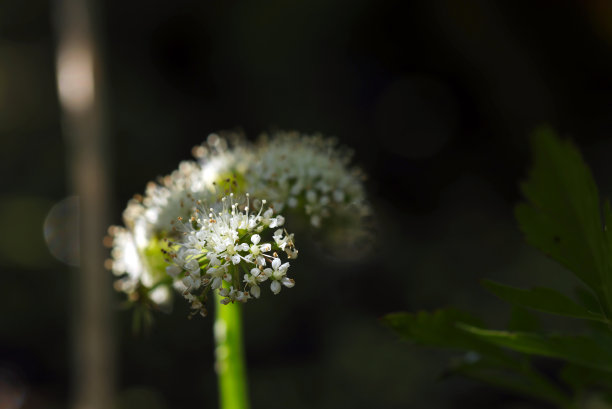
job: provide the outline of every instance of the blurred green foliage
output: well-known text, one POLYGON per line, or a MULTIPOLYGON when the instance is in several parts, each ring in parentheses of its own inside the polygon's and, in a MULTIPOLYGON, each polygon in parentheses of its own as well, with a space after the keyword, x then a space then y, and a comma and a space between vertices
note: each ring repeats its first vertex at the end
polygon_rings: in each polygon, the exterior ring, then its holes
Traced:
MULTIPOLYGON (((605 372, 604 380, 612 375, 612 328, 610 319, 612 263, 612 238, 610 228, 612 212, 608 201, 601 204, 597 187, 589 169, 572 143, 559 139, 550 128, 540 128, 533 135, 534 164, 527 179, 520 187, 527 201, 516 206, 516 217, 527 241, 548 256, 566 267, 580 279, 587 288, 580 288, 581 300, 587 301, 584 306, 551 288, 543 287, 525 290, 485 280, 485 287, 499 297, 519 307, 586 321, 592 325, 583 329, 591 330, 583 335, 552 333, 539 327, 523 313, 527 325, 522 325, 515 315, 513 325, 519 329, 506 331, 485 329, 483 324, 451 310, 444 310, 431 314, 396 313, 385 317, 385 322, 403 336, 425 345, 457 348, 475 352, 476 356, 454 368, 458 372, 548 401, 562 408, 581 407, 581 398, 600 388, 601 382, 586 382, 584 378, 574 376, 580 366, 587 379, 599 378, 587 371, 605 372), (554 358, 565 362, 567 370, 556 377, 570 384, 575 394, 567 397, 564 391, 533 369, 526 355, 554 358), (502 382, 488 373, 492 369, 501 370, 507 373, 523 376, 527 381, 520 384, 502 382), (497 348, 518 352, 526 356, 511 357, 497 348)), ((606 388, 603 393, 611 396, 612 389, 606 388)))

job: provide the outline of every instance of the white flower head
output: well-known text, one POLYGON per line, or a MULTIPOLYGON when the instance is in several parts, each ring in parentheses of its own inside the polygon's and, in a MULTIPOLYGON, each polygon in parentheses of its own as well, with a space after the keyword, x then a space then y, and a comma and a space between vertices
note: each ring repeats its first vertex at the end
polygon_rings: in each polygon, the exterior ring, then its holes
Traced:
POLYGON ((244 302, 261 296, 264 281, 269 281, 270 288, 275 295, 284 287, 290 288, 295 283, 285 275, 289 265, 279 258, 295 259, 298 255, 293 236, 285 228, 287 220, 277 212, 291 213, 291 217, 303 217, 313 229, 334 242, 348 242, 362 232, 360 220, 369 213, 363 185, 364 176, 360 170, 350 166, 350 153, 337 146, 336 140, 318 135, 302 135, 296 132, 277 132, 271 136, 263 135, 255 145, 232 133, 224 135, 211 134, 206 142, 192 151, 198 160, 182 162, 175 171, 148 184, 144 194, 131 200, 123 214, 126 227, 112 229, 112 259, 108 265, 115 275, 120 276, 115 287, 133 299, 144 295, 154 306, 166 298, 162 290, 153 291, 161 286, 172 286, 187 298, 195 312, 205 313, 206 291, 227 291, 226 302, 244 302), (237 201, 229 192, 241 197, 248 191, 253 195, 237 201), (335 229, 338 225, 351 228, 349 233, 335 229), (227 195, 217 202, 219 194, 227 195), (201 203, 213 203, 205 207, 201 203))
MULTIPOLYGON (((266 198, 274 207, 276 211, 282 211, 286 208, 302 210, 314 228, 322 227, 325 220, 339 213, 352 212, 363 216, 369 214, 369 207, 366 201, 363 183, 365 176, 360 169, 350 166, 352 153, 339 146, 334 138, 325 138, 319 134, 311 135, 303 135, 296 132, 281 132, 269 136, 264 133, 257 144, 251 145, 235 134, 229 134, 230 142, 216 134, 210 135, 207 143, 195 149, 202 167, 215 176, 210 181, 222 174, 232 174, 238 179, 238 191, 247 190, 256 198, 266 198)), ((281 218, 271 223, 273 227, 281 227, 285 219, 281 218)))
POLYGON ((245 303, 250 299, 259 298, 261 294, 261 283, 270 280, 272 293, 277 294, 280 290, 280 286, 293 287, 294 281, 287 277, 289 262, 282 263, 278 252, 297 255, 292 240, 293 236, 283 230, 280 236, 274 232, 280 220, 284 221, 281 215, 274 215, 273 208, 265 208, 265 203, 261 205, 258 211, 251 211, 248 194, 243 200, 237 200, 232 193, 210 206, 198 204, 192 216, 185 222, 178 223, 176 227, 180 234, 173 244, 173 252, 169 253, 174 266, 168 268, 168 273, 183 281, 183 294, 191 303, 205 306, 208 291, 217 291, 222 298, 222 304, 237 302, 245 303), (289 239, 291 250, 287 250, 289 239))
MULTIPOLYGON (((356 212, 364 215, 369 212, 363 185, 364 175, 359 168, 350 167, 351 153, 338 147, 336 140, 332 138, 325 138, 320 135, 302 135, 296 132, 277 132, 270 137, 263 135, 257 147, 257 158, 246 175, 247 185, 256 197, 265 196, 272 202, 279 211, 288 208, 303 209, 312 226, 319 229, 325 221, 339 213, 356 212)), ((281 227, 284 220, 280 219, 276 226, 281 227)))

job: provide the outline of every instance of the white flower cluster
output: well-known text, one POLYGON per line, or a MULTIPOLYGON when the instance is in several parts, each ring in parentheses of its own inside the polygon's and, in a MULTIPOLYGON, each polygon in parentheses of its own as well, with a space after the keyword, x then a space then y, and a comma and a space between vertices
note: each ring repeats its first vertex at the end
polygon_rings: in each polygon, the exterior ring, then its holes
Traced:
POLYGON ((225 170, 231 170, 255 198, 267 198, 278 212, 288 208, 305 213, 313 227, 321 227, 324 220, 333 216, 351 214, 360 217, 366 216, 370 212, 365 197, 363 182, 365 177, 359 168, 350 168, 351 153, 337 146, 337 141, 332 138, 324 138, 320 135, 302 135, 296 132, 278 132, 270 136, 264 134, 256 145, 249 146, 239 141, 229 148, 225 142, 219 143, 219 137, 213 137, 214 148, 203 146, 195 150, 203 167, 212 166, 217 170, 221 161, 225 170))
POLYGON ((293 282, 284 278, 288 265, 269 252, 277 249, 295 257, 291 236, 279 228, 284 222, 282 216, 270 217, 271 212, 291 213, 292 217, 305 219, 320 232, 336 241, 348 242, 350 237, 357 237, 362 230, 360 220, 369 213, 363 185, 364 177, 360 170, 349 166, 350 154, 338 147, 335 140, 316 135, 301 135, 295 132, 278 132, 270 137, 263 135, 257 143, 251 144, 234 134, 219 136, 211 133, 206 143, 195 148, 193 152, 198 160, 182 162, 176 171, 148 184, 144 195, 131 199, 123 215, 125 227, 113 226, 110 230, 112 253, 109 267, 119 278, 115 284, 117 290, 127 293, 130 300, 142 302, 154 308, 169 309, 173 286, 183 292, 189 287, 188 295, 194 296, 195 285, 189 285, 189 278, 196 280, 188 266, 195 268, 196 250, 206 249, 206 256, 201 250, 197 259, 208 266, 214 254, 234 280, 228 289, 221 287, 214 270, 202 274, 197 289, 215 286, 227 300, 240 301, 259 296, 261 283, 269 279, 273 293, 280 291, 281 285, 289 286, 293 282), (261 214, 243 213, 229 207, 223 217, 213 211, 214 227, 200 214, 195 214, 197 222, 177 223, 177 218, 190 221, 199 202, 212 204, 221 193, 242 193, 251 192, 253 206, 260 208, 267 202, 270 207, 261 214), (257 217, 257 225, 231 237, 237 241, 224 251, 193 247, 187 252, 190 245, 210 246, 216 234, 222 234, 218 226, 233 222, 245 218, 257 217), (253 263, 241 286, 223 256, 243 257, 235 266, 253 263), (271 249, 258 243, 262 236, 255 228, 272 231, 268 238, 271 249), (168 253, 176 257, 172 278, 166 272, 168 253), (203 226, 210 226, 205 241, 183 242, 190 237, 204 237, 203 226), (351 232, 328 228, 334 223, 345 229, 350 226, 351 232), (169 242, 176 242, 181 250, 175 252, 169 242), (251 248, 262 251, 259 259, 252 253, 251 248), (184 273, 176 272, 178 267, 183 268, 184 273), (195 230, 186 232, 190 225, 195 230))
POLYGON ((176 224, 176 228, 181 234, 179 239, 170 246, 174 249, 167 253, 172 264, 166 268, 167 273, 181 284, 181 292, 190 303, 194 313, 206 314, 206 302, 209 290, 217 291, 222 298, 221 303, 244 302, 252 298, 260 298, 262 283, 269 281, 271 291, 277 295, 283 286, 290 288, 294 286, 294 281, 287 277, 289 262, 283 263, 277 251, 285 252, 288 258, 296 258, 298 253, 293 244, 293 235, 286 232, 282 227, 285 220, 280 214, 275 216, 272 208, 264 209, 265 199, 258 212, 251 212, 249 208, 249 198, 247 193, 245 206, 241 206, 235 202, 233 193, 225 197, 214 207, 207 209, 199 205, 192 216, 187 221, 176 224), (262 241, 262 237, 268 237, 271 241, 262 241))

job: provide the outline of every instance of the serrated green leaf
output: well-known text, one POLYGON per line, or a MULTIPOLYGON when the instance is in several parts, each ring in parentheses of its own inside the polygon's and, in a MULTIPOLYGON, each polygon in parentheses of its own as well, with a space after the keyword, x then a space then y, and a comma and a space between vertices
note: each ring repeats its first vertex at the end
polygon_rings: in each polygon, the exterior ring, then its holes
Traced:
POLYGON ((527 333, 504 331, 488 330, 464 324, 458 324, 458 327, 486 342, 526 354, 560 359, 573 363, 612 372, 612 352, 601 346, 598 342, 591 338, 583 336, 555 335, 542 335, 534 333, 527 333))
POLYGON ((541 128, 535 132, 533 140, 534 164, 528 179, 520 186, 528 202, 517 205, 515 215, 528 242, 565 266, 597 294, 598 298, 610 300, 604 287, 610 275, 612 249, 605 234, 601 215, 602 211, 598 190, 590 171, 576 148, 568 141, 558 139, 550 128, 541 128))
POLYGON ((565 296, 552 289, 539 287, 528 290, 518 288, 499 283, 490 280, 486 280, 482 283, 487 289, 500 298, 513 304, 523 307, 554 314, 575 318, 599 321, 606 321, 605 317, 598 313, 592 312, 565 296))

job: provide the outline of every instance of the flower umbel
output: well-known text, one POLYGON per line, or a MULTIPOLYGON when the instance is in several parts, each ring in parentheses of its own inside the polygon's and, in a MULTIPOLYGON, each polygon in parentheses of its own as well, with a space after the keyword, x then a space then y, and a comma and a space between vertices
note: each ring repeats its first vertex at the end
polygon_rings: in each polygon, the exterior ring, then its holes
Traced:
POLYGON ((167 253, 172 264, 167 267, 167 273, 175 279, 176 286, 190 303, 194 313, 206 314, 206 303, 209 291, 217 291, 222 298, 221 303, 240 302, 244 303, 251 299, 260 297, 263 283, 269 281, 271 291, 277 295, 283 286, 290 288, 294 286, 294 281, 286 276, 290 263, 282 262, 278 252, 284 252, 289 259, 297 257, 297 251, 293 243, 293 236, 282 229, 276 229, 284 224, 284 218, 280 215, 275 215, 271 207, 265 208, 266 203, 264 199, 258 211, 250 211, 248 193, 243 204, 235 200, 234 195, 230 193, 208 209, 199 203, 190 219, 181 221, 174 226, 180 234, 178 239, 169 245, 173 250, 167 253))
POLYGON ((322 227, 326 221, 335 217, 347 215, 361 217, 368 215, 370 210, 366 200, 363 182, 365 175, 359 168, 351 166, 351 152, 339 146, 334 138, 325 138, 321 135, 303 135, 296 132, 281 132, 269 135, 262 135, 257 143, 252 145, 236 136, 231 144, 216 135, 206 143, 194 150, 200 162, 204 174, 231 174, 257 199, 265 198, 279 211, 291 210, 306 216, 312 226, 316 228, 322 227))

